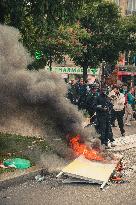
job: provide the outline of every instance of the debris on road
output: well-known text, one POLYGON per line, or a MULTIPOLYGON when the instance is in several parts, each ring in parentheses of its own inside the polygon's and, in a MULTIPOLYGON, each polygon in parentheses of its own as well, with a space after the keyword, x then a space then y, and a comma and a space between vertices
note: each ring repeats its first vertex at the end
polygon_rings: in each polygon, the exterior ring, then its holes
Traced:
POLYGON ((31 165, 29 160, 18 158, 12 158, 14 159, 10 159, 4 160, 3 164, 5 165, 3 166, 10 167, 18 169, 26 169, 30 167, 31 165))
POLYGON ((38 182, 40 182, 44 180, 45 178, 45 177, 41 175, 37 175, 36 177, 35 175, 35 180, 38 182))
POLYGON ((104 161, 99 162, 93 161, 87 159, 82 155, 81 155, 73 161, 68 165, 62 169, 62 170, 57 176, 57 178, 59 178, 63 175, 70 177, 70 179, 68 178, 61 182, 65 183, 80 182, 92 183, 96 183, 101 184, 101 189, 103 189, 110 179, 111 175, 113 174, 115 169, 116 169, 117 165, 121 159, 120 159, 106 163, 102 162, 104 161))
POLYGON ((131 135, 127 136, 126 136, 122 138, 123 137, 117 138, 116 137, 115 142, 116 146, 111 150, 116 151, 122 151, 134 148, 136 148, 136 134, 131 135))

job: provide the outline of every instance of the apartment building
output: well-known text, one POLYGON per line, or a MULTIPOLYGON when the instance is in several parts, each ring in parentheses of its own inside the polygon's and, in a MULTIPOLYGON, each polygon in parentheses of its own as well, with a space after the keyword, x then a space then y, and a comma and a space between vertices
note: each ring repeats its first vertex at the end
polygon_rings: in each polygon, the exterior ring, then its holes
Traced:
POLYGON ((123 15, 130 15, 136 13, 136 0, 111 0, 114 1, 121 9, 121 11, 123 15))

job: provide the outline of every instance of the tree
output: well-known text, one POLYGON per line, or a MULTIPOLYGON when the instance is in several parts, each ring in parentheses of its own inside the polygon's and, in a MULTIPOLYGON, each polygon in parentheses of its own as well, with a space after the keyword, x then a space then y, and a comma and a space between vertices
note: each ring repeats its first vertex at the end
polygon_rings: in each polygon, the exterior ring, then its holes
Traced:
MULTIPOLYGON (((90 2, 90 0, 1 0, 0 3, 0 21, 1 23, 5 23, 7 18, 9 19, 8 23, 9 23, 13 26, 20 29, 21 24, 24 20, 25 22, 26 15, 28 18, 28 16, 33 18, 34 25, 39 28, 41 28, 45 22, 46 20, 47 28, 49 29, 55 26, 60 26, 60 24, 65 23, 70 23, 75 21, 77 17, 76 12, 80 9, 81 9, 84 4, 90 2)), ((95 0, 91 0, 91 2, 93 1, 95 0)))
MULTIPOLYGON (((90 0, 0 0, 0 22, 8 25, 13 26, 19 29, 22 35, 22 39, 24 46, 26 46, 33 56, 36 50, 44 50, 45 57, 33 64, 37 66, 44 66, 49 60, 52 61, 52 56, 56 59, 60 60, 60 56, 64 53, 64 49, 66 48, 65 42, 63 43, 59 43, 59 38, 57 41, 58 33, 58 29, 61 25, 73 23, 77 18, 77 13, 78 9, 81 9, 85 2, 86 4, 90 0)), ((61 42, 62 42, 62 37, 60 38, 61 42)))
POLYGON ((52 61, 61 61, 66 53, 73 59, 76 64, 82 66, 84 71, 84 80, 87 73, 87 67, 97 66, 103 61, 110 63, 116 62, 119 52, 128 52, 132 51, 135 52, 136 41, 135 36, 135 28, 136 18, 134 17, 121 18, 118 7, 114 4, 100 0, 38 0, 0 0, 0 22, 13 26, 19 29, 22 35, 23 44, 26 46, 33 56, 37 50, 43 52, 43 57, 34 63, 33 66, 40 67, 44 67, 45 64, 49 64, 51 68, 52 61))
POLYGON ((85 29, 82 29, 78 24, 74 24, 70 26, 69 25, 65 25, 64 27, 62 24, 59 28, 54 30, 55 31, 51 33, 47 32, 45 36, 41 39, 41 45, 40 47, 43 54, 46 60, 46 64, 48 64, 50 68, 50 71, 52 68, 52 62, 57 62, 59 63, 63 61, 64 60, 64 56, 73 52, 74 50, 75 54, 78 54, 80 51, 82 46, 79 41, 80 36, 84 36, 83 35, 87 37, 88 35, 88 34, 85 29))
POLYGON ((134 15, 130 16, 127 16, 123 18, 121 27, 122 35, 121 42, 122 40, 121 45, 122 45, 121 49, 122 49, 121 51, 125 52, 126 56, 126 59, 128 59, 128 63, 130 64, 134 64, 135 62, 134 63, 134 58, 136 55, 136 16, 134 15))
POLYGON ((103 61, 110 63, 112 63, 118 59, 119 51, 121 50, 118 44, 120 41, 120 30, 121 18, 118 7, 113 3, 111 3, 103 1, 98 1, 98 2, 91 4, 89 4, 85 5, 81 13, 80 18, 80 24, 88 33, 90 37, 89 38, 84 37, 79 39, 80 43, 82 44, 82 48, 80 54, 78 55, 72 54, 71 56, 76 64, 81 66, 82 68, 83 66, 83 74, 84 80, 86 79, 87 75, 87 68, 97 66, 103 61))

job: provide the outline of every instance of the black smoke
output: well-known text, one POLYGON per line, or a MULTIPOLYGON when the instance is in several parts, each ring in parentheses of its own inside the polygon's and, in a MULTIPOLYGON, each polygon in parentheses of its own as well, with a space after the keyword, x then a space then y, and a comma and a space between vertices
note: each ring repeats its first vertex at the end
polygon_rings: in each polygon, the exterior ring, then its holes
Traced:
POLYGON ((69 133, 80 133, 84 140, 94 137, 95 132, 88 128, 85 131, 82 127, 83 120, 83 116, 74 105, 72 105, 66 97, 67 89, 65 82, 61 79, 59 75, 45 70, 33 71, 27 70, 27 66, 32 60, 28 52, 19 41, 20 37, 19 31, 12 27, 4 26, 0 25, 0 130, 7 132, 25 135, 38 135, 43 136, 54 149, 59 153, 65 156, 69 153, 68 143, 65 136, 69 133))

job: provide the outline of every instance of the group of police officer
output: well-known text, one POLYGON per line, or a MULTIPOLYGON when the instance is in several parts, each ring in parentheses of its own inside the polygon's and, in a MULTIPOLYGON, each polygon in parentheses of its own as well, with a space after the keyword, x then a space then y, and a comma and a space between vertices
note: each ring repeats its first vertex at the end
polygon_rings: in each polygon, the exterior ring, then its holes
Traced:
POLYGON ((91 85, 86 82, 83 82, 83 78, 78 81, 72 80, 69 85, 68 93, 68 97, 72 103, 78 106, 79 110, 82 109, 87 111, 90 116, 91 121, 90 124, 93 123, 96 129, 100 136, 101 144, 105 146, 105 148, 109 148, 108 144, 110 143, 110 146, 115 146, 112 129, 112 125, 114 124, 115 119, 117 119, 118 123, 121 133, 122 137, 125 137, 125 133, 124 126, 123 117, 125 113, 125 95, 121 94, 118 88, 117 87, 113 88, 112 94, 109 96, 110 91, 108 87, 102 88, 100 88, 100 85, 98 81, 96 81, 92 84, 91 85), (120 103, 118 107, 118 103, 122 102, 122 106, 121 108, 120 103), (113 102, 115 99, 115 107, 113 102))

